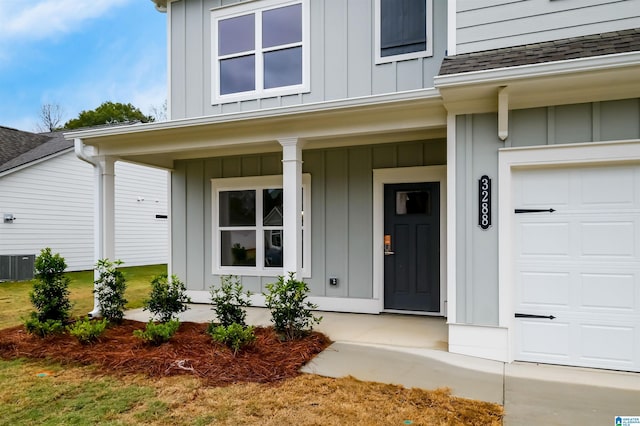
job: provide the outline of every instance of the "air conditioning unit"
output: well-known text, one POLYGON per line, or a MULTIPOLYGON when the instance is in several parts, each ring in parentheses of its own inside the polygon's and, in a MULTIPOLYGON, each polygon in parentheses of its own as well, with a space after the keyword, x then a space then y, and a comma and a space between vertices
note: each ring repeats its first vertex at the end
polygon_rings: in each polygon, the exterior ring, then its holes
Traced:
POLYGON ((21 281, 33 279, 34 273, 35 255, 0 255, 0 281, 21 281))

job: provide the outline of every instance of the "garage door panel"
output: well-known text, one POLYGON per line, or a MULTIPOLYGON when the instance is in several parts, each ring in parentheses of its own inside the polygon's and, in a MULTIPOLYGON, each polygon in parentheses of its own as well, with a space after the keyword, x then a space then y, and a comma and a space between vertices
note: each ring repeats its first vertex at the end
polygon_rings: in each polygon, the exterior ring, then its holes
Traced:
POLYGON ((585 273, 581 274, 581 284, 580 291, 582 308, 588 309, 605 309, 609 310, 614 309, 618 311, 626 311, 631 313, 640 311, 637 305, 637 280, 635 274, 618 274, 614 273, 606 274, 591 274, 585 273))
POLYGON ((514 209, 556 209, 556 211, 514 215, 513 244, 515 312, 539 318, 515 318, 516 359, 578 366, 640 371, 640 249, 640 165, 596 167, 569 167, 562 169, 540 169, 514 172, 514 209))
POLYGON ((621 167, 619 168, 596 168, 578 169, 582 200, 583 207, 595 207, 602 206, 609 208, 614 206, 618 208, 627 206, 632 206, 636 203, 635 194, 637 193, 635 172, 633 167, 621 167))
POLYGON ((518 301, 521 306, 533 309, 549 307, 555 308, 568 307, 570 304, 570 289, 571 281, 568 273, 553 273, 529 271, 520 273, 520 291, 518 297, 518 301))
POLYGON ((529 359, 538 357, 551 358, 556 360, 569 361, 570 323, 558 321, 550 322, 544 322, 537 320, 529 320, 523 319, 520 323, 521 336, 529 336, 520 341, 521 354, 529 359))
POLYGON ((631 326, 621 326, 590 324, 583 324, 581 327, 581 354, 580 359, 583 361, 603 361, 609 363, 620 363, 631 364, 634 359, 634 343, 635 329, 631 326))
POLYGON ((527 208, 539 205, 546 205, 560 207, 568 205, 570 200, 571 192, 568 179, 569 173, 564 170, 554 170, 547 174, 540 175, 537 171, 523 171, 524 177, 521 191, 517 192, 515 197, 517 204, 523 208, 527 208), (534 174, 536 179, 527 179, 526 176, 530 173, 534 174), (549 191, 549 185, 555 185, 553 193, 549 191))
POLYGON ((522 236, 520 248, 520 252, 522 256, 561 256, 566 257, 570 255, 569 238, 569 225, 567 222, 555 223, 552 222, 548 223, 527 223, 522 225, 522 236))
POLYGON ((581 248, 581 256, 618 257, 634 258, 636 254, 635 245, 636 228, 634 222, 628 221, 601 221, 599 222, 585 222, 581 223, 581 233, 582 237, 581 248))

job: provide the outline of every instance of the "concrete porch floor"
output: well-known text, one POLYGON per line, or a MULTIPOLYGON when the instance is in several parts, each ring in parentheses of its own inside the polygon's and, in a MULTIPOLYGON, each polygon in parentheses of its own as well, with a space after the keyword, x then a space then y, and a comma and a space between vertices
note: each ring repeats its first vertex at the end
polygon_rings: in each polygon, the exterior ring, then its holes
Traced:
MULTIPOLYGON (((448 332, 445 318, 439 317, 392 314, 375 315, 328 312, 316 312, 315 316, 321 316, 323 321, 313 329, 325 333, 333 342, 338 342, 373 345, 384 345, 447 351, 448 343, 448 332)), ((180 315, 181 321, 198 322, 210 322, 215 316, 210 305, 200 304, 191 304, 189 310, 180 315)), ((247 309, 247 324, 259 326, 271 326, 269 311, 265 308, 252 307, 247 309)), ((126 318, 145 322, 149 320, 151 314, 141 309, 137 309, 126 312, 126 318)))

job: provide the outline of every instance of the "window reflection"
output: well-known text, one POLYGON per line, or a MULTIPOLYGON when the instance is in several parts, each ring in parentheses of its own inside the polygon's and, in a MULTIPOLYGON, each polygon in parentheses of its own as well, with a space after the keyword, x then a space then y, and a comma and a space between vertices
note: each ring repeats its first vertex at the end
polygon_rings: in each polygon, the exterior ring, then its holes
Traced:
POLYGON ((266 230, 264 233, 264 244, 265 252, 264 267, 283 267, 283 249, 282 245, 283 241, 283 230, 266 230))
POLYGON ((256 235, 255 231, 221 231, 221 266, 256 266, 256 235))
POLYGON ((219 193, 219 226, 254 226, 256 223, 256 195, 254 190, 247 190, 243 191, 224 191, 219 193))
POLYGON ((222 20, 218 22, 218 51, 219 55, 224 55, 245 52, 254 50, 255 44, 255 14, 241 16, 222 20))
POLYGON ((262 25, 263 31, 263 47, 273 47, 302 41, 302 4, 288 6, 269 10, 263 13, 263 21, 262 25))
POLYGON ((283 226, 283 189, 265 189, 263 192, 263 222, 264 226, 283 226))
POLYGON ((396 215, 417 214, 431 214, 431 204, 430 193, 427 191, 396 191, 396 215))
POLYGON ((222 60, 220 62, 220 93, 225 94, 251 91, 255 90, 255 55, 248 55, 222 60))
POLYGON ((264 54, 264 89, 300 84, 302 83, 302 46, 292 48, 268 52, 264 54))

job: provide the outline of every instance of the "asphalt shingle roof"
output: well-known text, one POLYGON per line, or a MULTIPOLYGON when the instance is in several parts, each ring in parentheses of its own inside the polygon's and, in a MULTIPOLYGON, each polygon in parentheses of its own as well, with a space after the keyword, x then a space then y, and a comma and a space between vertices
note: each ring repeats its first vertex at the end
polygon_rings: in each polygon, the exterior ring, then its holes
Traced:
POLYGON ((64 139, 63 134, 58 132, 37 134, 0 126, 0 173, 32 162, 54 154, 72 147, 73 143, 64 139))
POLYGON ((640 51, 640 28, 584 36, 537 43, 450 56, 444 59, 440 69, 440 75, 445 75, 500 68, 511 67, 573 59, 640 51))

